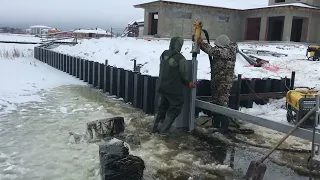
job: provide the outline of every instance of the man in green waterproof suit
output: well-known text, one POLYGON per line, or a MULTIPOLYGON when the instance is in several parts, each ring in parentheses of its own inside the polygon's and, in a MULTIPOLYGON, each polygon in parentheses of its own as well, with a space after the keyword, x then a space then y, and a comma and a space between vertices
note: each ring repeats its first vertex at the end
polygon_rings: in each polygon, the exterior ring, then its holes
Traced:
POLYGON ((169 49, 163 52, 160 57, 160 64, 159 77, 157 86, 157 90, 160 96, 160 102, 157 108, 153 124, 152 133, 158 132, 158 125, 162 118, 165 117, 162 128, 159 133, 166 135, 171 126, 175 120, 181 112, 184 102, 183 87, 194 88, 195 84, 192 82, 188 81, 187 76, 186 60, 184 56, 180 52, 184 43, 184 39, 180 37, 173 37, 170 42, 169 49))
MULTIPOLYGON (((221 35, 214 42, 215 46, 214 47, 207 43, 204 43, 202 39, 199 40, 200 47, 202 51, 213 57, 210 63, 211 69, 211 85, 212 103, 222 106, 228 107, 229 97, 233 83, 234 79, 234 71, 236 59, 236 55, 238 51, 238 47, 237 43, 233 42, 225 35, 221 35)), ((221 133, 227 133, 229 125, 229 117, 217 113, 213 113, 213 127, 218 128, 221 133)))

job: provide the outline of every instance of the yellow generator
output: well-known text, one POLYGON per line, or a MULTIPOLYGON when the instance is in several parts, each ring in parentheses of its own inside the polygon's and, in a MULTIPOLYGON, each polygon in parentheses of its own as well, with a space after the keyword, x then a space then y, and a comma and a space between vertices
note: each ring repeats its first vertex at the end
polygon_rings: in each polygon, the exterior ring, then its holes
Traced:
MULTIPOLYGON (((297 124, 316 104, 316 100, 315 96, 318 92, 318 91, 303 87, 298 87, 293 90, 288 91, 286 95, 286 99, 287 117, 287 121, 291 123, 297 124)), ((315 119, 315 112, 313 116, 312 114, 300 127, 306 128, 310 128, 314 127, 315 119)))
POLYGON ((306 55, 308 59, 308 60, 319 61, 320 61, 320 45, 310 45, 307 50, 306 55), (309 52, 309 56, 308 54, 309 52))

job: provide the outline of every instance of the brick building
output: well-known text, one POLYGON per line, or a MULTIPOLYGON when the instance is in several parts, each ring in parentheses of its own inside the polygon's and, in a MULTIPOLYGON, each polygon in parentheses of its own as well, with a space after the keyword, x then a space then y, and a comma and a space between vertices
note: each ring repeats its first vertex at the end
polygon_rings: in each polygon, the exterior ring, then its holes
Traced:
MULTIPOLYGON (((208 31, 211 39, 215 39, 219 35, 224 34, 228 35, 232 40, 238 41, 249 40, 272 41, 318 42, 320 42, 320 0, 271 0, 264 6, 258 6, 254 8, 240 8, 218 7, 213 4, 217 1, 212 1, 212 5, 201 3, 201 0, 195 1, 200 4, 195 4, 173 1, 165 1, 159 0, 151 2, 135 5, 134 8, 142 8, 145 10, 144 17, 144 35, 157 35, 161 37, 170 37, 178 35, 186 38, 190 38, 192 33, 192 24, 194 20, 199 18, 204 24, 204 28, 208 31)), ((242 5, 248 2, 242 1, 242 5)))

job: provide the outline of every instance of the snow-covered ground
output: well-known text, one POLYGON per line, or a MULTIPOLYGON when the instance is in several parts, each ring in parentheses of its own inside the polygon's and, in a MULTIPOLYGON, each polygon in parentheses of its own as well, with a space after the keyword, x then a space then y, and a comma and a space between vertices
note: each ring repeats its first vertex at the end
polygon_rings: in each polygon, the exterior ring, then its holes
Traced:
POLYGON ((41 42, 40 38, 38 37, 33 36, 35 35, 19 34, 14 34, 4 33, 0 33, 0 41, 4 41, 17 42, 33 42, 38 43, 36 42, 41 42))
POLYGON ((22 58, 32 58, 33 56, 34 46, 37 46, 34 44, 18 44, 4 43, 0 43, 0 58, 5 59, 22 58))
POLYGON ((17 42, 35 43, 45 42, 48 41, 55 40, 61 42, 72 42, 73 40, 73 38, 64 39, 56 40, 58 38, 48 38, 42 37, 44 38, 36 37, 34 36, 36 35, 22 34, 14 34, 4 33, 0 33, 0 41, 17 42))
MULTIPOLYGON (((137 59, 137 63, 144 64, 140 72, 154 76, 158 76, 159 58, 162 52, 169 47, 169 40, 152 40, 150 41, 142 39, 126 38, 100 38, 102 39, 81 40, 79 44, 75 46, 60 46, 54 49, 56 51, 103 63, 107 58, 110 65, 127 69, 133 69, 133 59, 137 59)), ((320 63, 301 60, 296 59, 305 59, 306 46, 290 45, 266 45, 244 44, 239 44, 240 49, 246 49, 269 50, 281 53, 286 53, 289 57, 279 57, 279 58, 270 56, 262 58, 270 61, 270 64, 263 68, 250 67, 247 61, 238 53, 235 70, 235 74, 241 74, 246 78, 261 78, 268 77, 275 78, 286 77, 291 77, 291 71, 297 71, 297 85, 306 85, 305 77, 309 78, 312 84, 308 84, 308 86, 319 86, 320 84, 313 81, 318 79, 317 71, 320 69, 315 65, 320 64, 320 63)), ((198 79, 210 79, 210 67, 208 57, 203 51, 198 57, 198 79)), ((191 51, 191 41, 185 41, 182 52, 187 59, 191 58, 190 49, 191 51)))
POLYGON ((1 69, 0 74, 0 81, 2 85, 0 88, 0 114, 8 113, 6 111, 14 110, 17 104, 30 102, 37 101, 41 101, 41 97, 37 93, 42 90, 57 87, 62 85, 77 84, 84 84, 75 78, 65 75, 49 66, 38 61, 33 58, 33 47, 36 45, 14 44, 0 44, 0 65, 1 69))
MULTIPOLYGON (((124 116, 128 131, 138 133, 143 136, 141 148, 133 150, 134 155, 139 155, 146 161, 147 169, 146 174, 164 173, 167 177, 169 170, 174 176, 180 173, 195 174, 200 172, 207 175, 231 171, 226 165, 219 165, 196 138, 190 136, 182 135, 177 139, 164 140, 158 137, 150 137, 146 129, 152 118, 125 106, 120 102, 104 102, 104 96, 96 94, 99 94, 81 86, 86 84, 69 75, 55 69, 32 58, 32 45, 20 45, 6 44, 1 46, 3 51, 11 52, 16 49, 28 56, 0 56, 0 81, 2 85, 0 91, 0 179, 22 179, 26 180, 41 179, 84 179, 98 179, 98 148, 96 144, 74 144, 66 138, 69 131, 84 133, 85 122, 97 119, 118 115, 124 116), (68 85, 81 85, 74 88, 68 85)), ((130 39, 126 40, 104 39, 100 40, 85 40, 77 46, 84 52, 76 52, 75 47, 70 47, 74 52, 95 61, 94 57, 100 57, 99 61, 103 62, 108 58, 111 65, 126 67, 130 59, 126 57, 126 53, 132 57, 137 57, 138 62, 150 60, 152 71, 158 71, 157 66, 159 53, 169 45, 167 41, 147 42, 130 39), (87 43, 87 49, 84 48, 86 42, 107 42, 114 41, 114 45, 106 44, 96 50, 87 43), (110 56, 106 58, 106 49, 111 49, 110 56), (113 46, 117 46, 119 53, 115 52, 113 46), (135 43, 135 41, 146 43, 135 43), (154 46, 159 47, 153 50, 154 46), (124 41, 120 43, 115 41, 124 41)), ((208 60, 206 55, 202 54, 199 60, 204 66, 208 60)), ((285 168, 276 167, 277 175, 285 173, 285 168)), ((188 56, 187 42, 185 46, 184 54, 188 56)), ((269 176, 277 178, 273 169, 269 176)), ((241 59, 238 64, 246 65, 241 59)), ((247 161, 242 165, 247 167, 249 162, 247 161)), ((271 109, 269 112, 265 111, 266 115, 275 109, 271 109)), ((243 158, 240 153, 237 160, 243 158)), ((240 148, 238 152, 244 152, 240 148)), ((67 46, 60 46, 58 49, 67 46)))
MULTIPOLYGON (((165 40, 157 40, 149 41, 141 39, 127 38, 100 38, 102 39, 81 40, 79 44, 75 46, 60 46, 54 49, 56 51, 92 60, 99 62, 104 62, 107 58, 110 65, 127 69, 133 69, 133 60, 136 59, 138 64, 144 64, 141 70, 142 73, 147 74, 154 76, 158 76, 159 69, 159 58, 162 52, 169 47, 169 41, 165 40)), ((198 72, 198 79, 207 79, 211 76, 209 75, 210 69, 208 57, 206 54, 202 53, 198 56, 199 61, 198 72)), ((241 67, 249 64, 238 54, 238 60, 236 64, 237 73, 241 73, 247 75, 246 70, 242 70, 241 67)), ((182 53, 187 59, 191 58, 190 50, 191 50, 191 41, 186 41, 182 49, 182 53)))

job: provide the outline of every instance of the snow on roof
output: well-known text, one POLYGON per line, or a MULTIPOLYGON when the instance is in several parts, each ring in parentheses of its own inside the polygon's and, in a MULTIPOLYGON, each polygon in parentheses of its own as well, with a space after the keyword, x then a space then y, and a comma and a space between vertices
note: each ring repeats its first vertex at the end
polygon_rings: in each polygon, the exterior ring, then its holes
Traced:
MULTIPOLYGON (((319 7, 309 5, 302 3, 289 3, 287 4, 272 5, 268 6, 260 7, 258 8, 268 8, 277 7, 292 6, 300 7, 309 8, 316 9, 320 9, 319 7)), ((246 8, 245 10, 247 10, 246 8)))
POLYGON ((144 18, 137 20, 133 20, 128 23, 128 25, 133 25, 135 23, 144 23, 144 18))
POLYGON ((137 21, 133 20, 129 22, 128 25, 132 25, 137 21))
POLYGON ((96 28, 98 29, 83 29, 75 30, 74 33, 86 33, 101 34, 108 35, 112 35, 111 33, 100 28, 96 28))
POLYGON ((137 22, 138 23, 144 22, 144 18, 140 19, 135 21, 137 22))
POLYGON ((241 10, 245 10, 263 8, 279 7, 284 6, 291 6, 302 7, 307 8, 320 9, 320 8, 302 3, 290 3, 286 4, 274 5, 269 6, 268 4, 269 0, 246 0, 244 4, 242 1, 236 0, 227 0, 229 1, 221 0, 213 0, 215 1, 209 0, 199 0, 195 2, 194 0, 167 0, 169 1, 164 0, 160 0, 152 1, 144 0, 141 4, 157 2, 159 1, 166 2, 172 2, 188 4, 197 5, 207 6, 225 8, 241 10))
POLYGON ((199 5, 208 6, 225 8, 236 9, 256 8, 259 7, 268 5, 268 0, 246 0, 244 4, 243 1, 237 0, 227 0, 229 1, 223 0, 197 0, 199 1, 191 0, 167 0, 169 1, 157 0, 153 1, 147 0, 143 0, 141 4, 155 2, 159 1, 168 2, 184 3, 185 4, 199 5))
POLYGON ((48 29, 42 29, 41 31, 45 32, 49 32, 49 30, 56 30, 56 28, 52 28, 48 29))
POLYGON ((50 29, 52 28, 47 26, 41 25, 32 25, 34 26, 30 26, 30 28, 43 28, 50 29))

